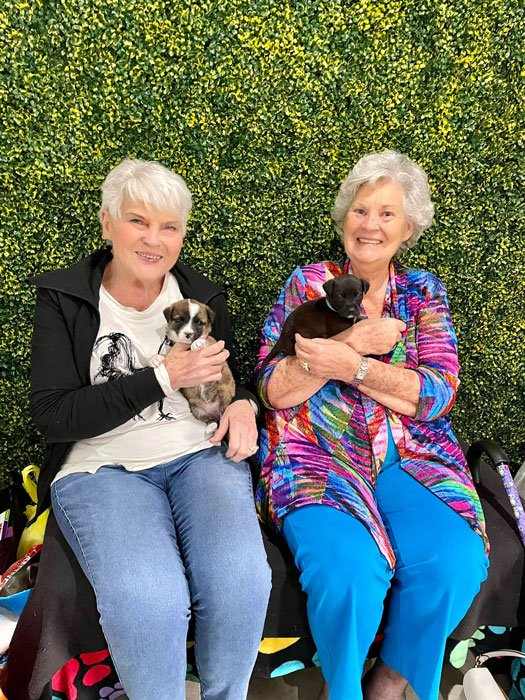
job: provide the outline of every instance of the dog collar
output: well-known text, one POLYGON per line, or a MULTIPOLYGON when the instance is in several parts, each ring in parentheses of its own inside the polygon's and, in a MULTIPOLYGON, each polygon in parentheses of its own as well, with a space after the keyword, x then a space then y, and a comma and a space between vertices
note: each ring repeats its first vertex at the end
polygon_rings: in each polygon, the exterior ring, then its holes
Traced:
POLYGON ((337 312, 333 306, 330 303, 327 297, 325 297, 326 305, 327 303, 328 308, 337 313, 337 312))
POLYGON ((166 336, 165 337, 163 343, 163 345, 167 345, 167 346, 171 347, 175 346, 173 345, 176 343, 166 336))

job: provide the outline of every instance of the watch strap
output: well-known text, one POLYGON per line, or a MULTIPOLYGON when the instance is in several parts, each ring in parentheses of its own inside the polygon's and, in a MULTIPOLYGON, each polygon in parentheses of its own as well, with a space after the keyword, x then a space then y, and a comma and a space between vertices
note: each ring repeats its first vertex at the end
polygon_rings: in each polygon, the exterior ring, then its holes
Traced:
POLYGON ((358 387, 364 380, 367 374, 369 363, 369 357, 362 357, 361 362, 357 371, 354 379, 351 383, 351 386, 358 387))

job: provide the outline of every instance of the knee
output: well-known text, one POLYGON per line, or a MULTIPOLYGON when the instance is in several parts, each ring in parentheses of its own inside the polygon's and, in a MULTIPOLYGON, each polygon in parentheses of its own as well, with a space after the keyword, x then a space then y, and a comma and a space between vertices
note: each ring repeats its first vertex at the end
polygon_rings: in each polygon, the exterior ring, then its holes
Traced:
POLYGON ((203 575, 191 578, 192 595, 197 597, 205 603, 207 609, 215 611, 216 615, 230 614, 234 610, 240 611, 248 610, 256 616, 265 615, 271 590, 271 571, 263 551, 261 556, 244 552, 232 557, 233 553, 223 561, 219 569, 210 569, 203 575))
POLYGON ((260 572, 259 576, 248 577, 243 581, 243 585, 237 588, 230 597, 229 605, 238 608, 239 613, 246 612, 253 621, 258 620, 263 622, 266 616, 271 589, 271 571, 268 565, 266 564, 265 570, 260 572))
POLYGON ((232 592, 238 601, 244 601, 246 605, 255 610, 266 612, 267 606, 272 584, 272 573, 265 556, 263 558, 259 557, 243 560, 242 565, 235 572, 235 582, 232 588, 232 592))
POLYGON ((303 588, 307 594, 317 600, 323 600, 323 606, 336 610, 339 608, 358 607, 362 610, 373 609, 381 607, 389 585, 389 576, 386 562, 379 553, 360 552, 347 547, 334 546, 326 550, 319 551, 311 558, 302 571, 301 580, 303 588))
POLYGON ((467 538, 460 539, 456 542, 450 542, 435 550, 421 568, 421 576, 425 579, 428 589, 442 592, 444 594, 462 594, 473 597, 478 591, 487 574, 488 561, 485 554, 482 539, 472 530, 467 538))
POLYGON ((139 576, 121 580, 102 596, 97 595, 97 604, 103 621, 114 624, 118 626, 139 624, 143 621, 147 621, 151 625, 159 628, 170 627, 174 624, 186 624, 191 616, 190 599, 186 579, 182 576, 175 579, 152 571, 148 577, 139 576))

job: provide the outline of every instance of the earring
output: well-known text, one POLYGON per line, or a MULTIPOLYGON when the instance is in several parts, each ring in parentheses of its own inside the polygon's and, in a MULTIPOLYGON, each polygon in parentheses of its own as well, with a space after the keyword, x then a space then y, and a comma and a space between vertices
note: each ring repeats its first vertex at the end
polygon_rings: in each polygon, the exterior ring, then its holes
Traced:
POLYGON ((106 239, 106 245, 107 249, 111 250, 113 247, 113 243, 110 239, 106 239))

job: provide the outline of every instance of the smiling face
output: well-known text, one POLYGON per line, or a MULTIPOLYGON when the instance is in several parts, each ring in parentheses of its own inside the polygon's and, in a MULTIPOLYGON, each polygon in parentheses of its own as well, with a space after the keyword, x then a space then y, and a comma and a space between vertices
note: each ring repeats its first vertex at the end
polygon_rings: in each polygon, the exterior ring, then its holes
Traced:
POLYGON ((345 250, 353 265, 358 267, 358 269, 387 266, 403 242, 409 239, 414 231, 414 224, 406 218, 403 203, 403 191, 400 185, 390 180, 380 180, 374 187, 367 183, 360 187, 346 215, 344 222, 344 242, 345 250))
POLYGON ((180 215, 175 211, 149 211, 141 202, 131 202, 124 198, 120 217, 115 220, 111 219, 106 211, 102 212, 103 237, 112 242, 113 258, 111 262, 112 273, 120 282, 129 283, 141 282, 146 285, 162 282, 167 272, 173 267, 179 256, 182 247, 184 231, 180 215))

